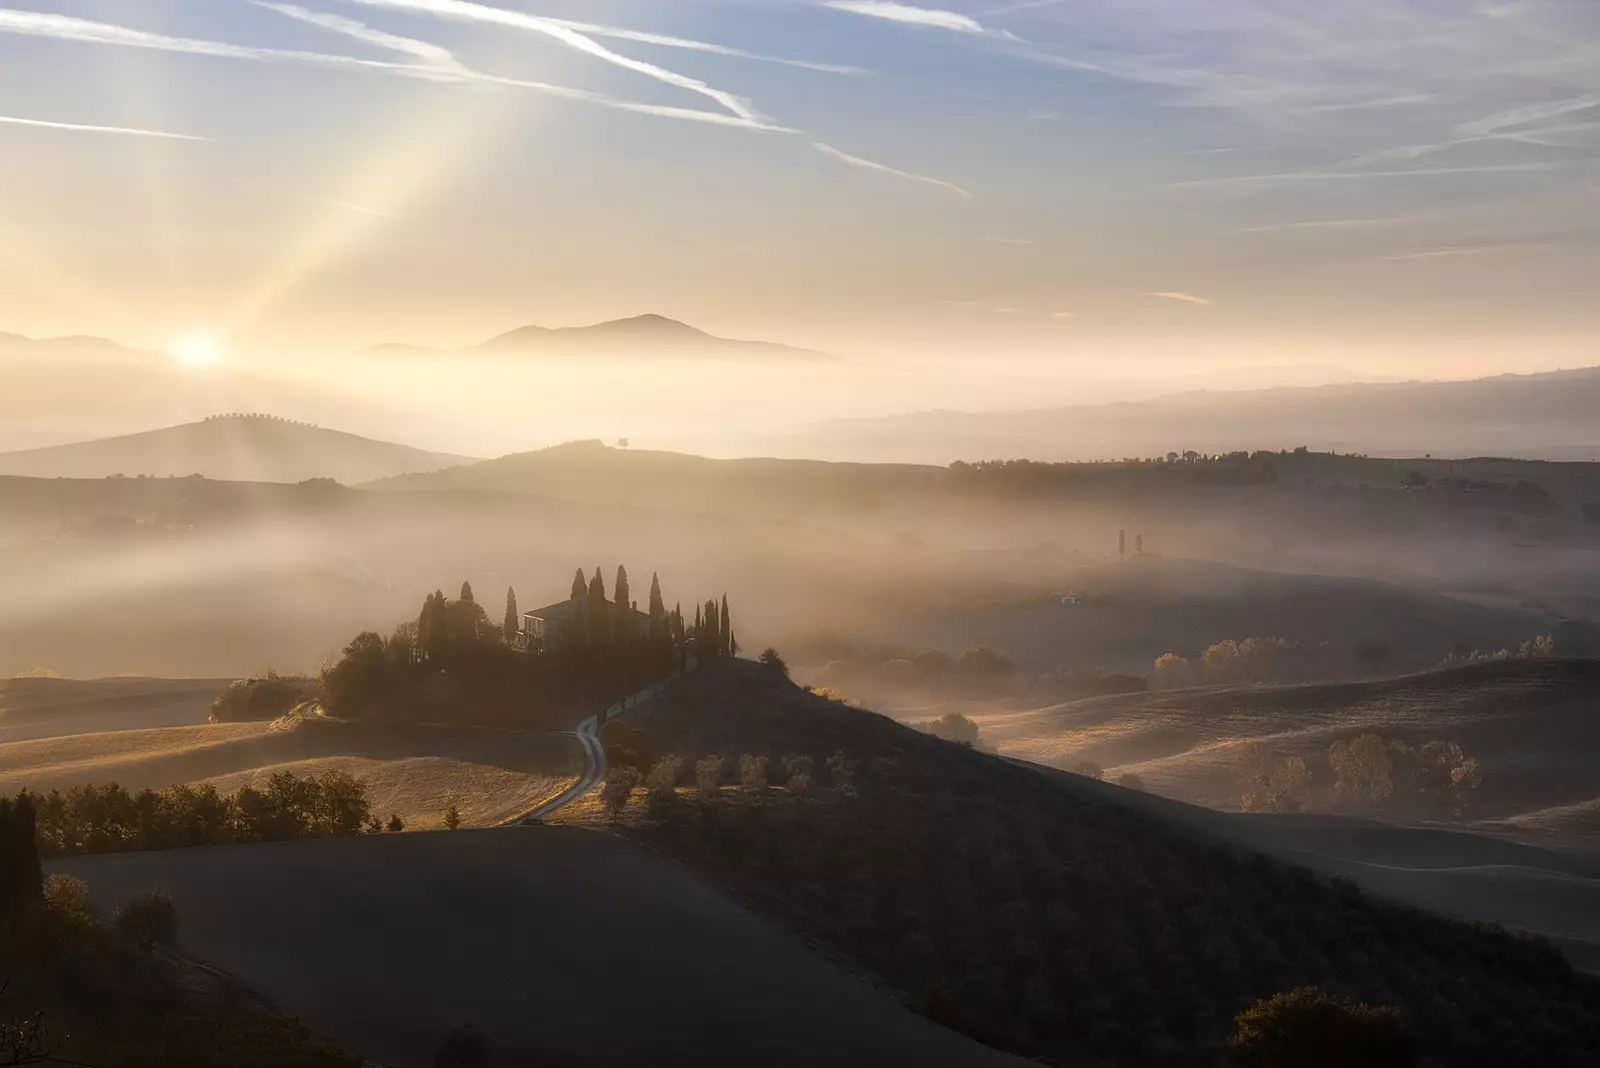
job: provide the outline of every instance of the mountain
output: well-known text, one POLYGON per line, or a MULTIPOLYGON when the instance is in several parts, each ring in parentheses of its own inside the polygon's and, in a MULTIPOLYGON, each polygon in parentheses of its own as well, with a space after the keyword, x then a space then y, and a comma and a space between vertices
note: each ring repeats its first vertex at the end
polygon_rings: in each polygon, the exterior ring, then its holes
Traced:
POLYGON ((81 349, 108 350, 126 352, 134 351, 108 339, 93 336, 79 335, 44 338, 36 338, 0 331, 0 349, 45 351, 69 349, 81 349))
POLYGON ((227 415, 147 432, 38 449, 0 454, 0 475, 52 478, 102 478, 117 474, 164 477, 200 474, 210 479, 253 482, 297 482, 313 478, 331 478, 346 484, 417 471, 429 471, 473 461, 465 457, 431 452, 263 415, 227 415))
POLYGON ((924 463, 1023 457, 1038 460, 1094 460, 1191 450, 1206 453, 1308 446, 1314 450, 1393 456, 1515 456, 1533 459, 1591 460, 1600 456, 1600 367, 1524 375, 1505 375, 1475 380, 1353 384, 1231 392, 1191 391, 1147 401, 990 412, 935 411, 824 422, 760 442, 764 452, 819 458, 924 463))
MULTIPOLYGON (((783 360, 820 360, 831 359, 823 353, 765 342, 721 338, 687 324, 656 314, 646 314, 579 327, 549 328, 530 324, 458 351, 473 354, 523 354, 557 356, 596 355, 611 357, 668 357, 686 359, 753 357, 783 360)), ((390 342, 365 350, 371 354, 430 353, 438 350, 390 342)))

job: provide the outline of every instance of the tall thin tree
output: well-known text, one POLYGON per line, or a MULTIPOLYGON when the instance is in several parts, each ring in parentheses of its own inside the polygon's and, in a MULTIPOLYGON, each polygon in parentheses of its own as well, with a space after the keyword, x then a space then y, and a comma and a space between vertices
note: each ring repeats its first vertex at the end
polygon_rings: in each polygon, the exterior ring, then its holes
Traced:
POLYGON ((587 625, 591 648, 602 648, 609 644, 610 632, 607 609, 607 601, 601 571, 598 566, 587 590, 587 625))
POLYGON ((460 602, 473 603, 474 599, 473 591, 469 581, 463 581, 461 588, 459 598, 460 602))
POLYGON ((511 644, 516 641, 520 625, 520 617, 514 588, 508 587, 506 598, 506 606, 503 627, 503 636, 507 644, 511 644))
POLYGON ((650 635, 653 640, 658 640, 666 634, 667 613, 661 592, 658 573, 653 573, 649 596, 649 603, 648 608, 650 635))
POLYGON ((624 642, 633 636, 631 592, 626 568, 619 564, 613 591, 615 608, 613 618, 618 642, 624 642))
POLYGON ((732 630, 727 595, 723 594, 721 602, 719 616, 719 629, 718 640, 720 655, 727 656, 732 656, 732 630))
POLYGON ((583 570, 580 568, 575 571, 570 597, 575 600, 584 598, 588 592, 589 584, 584 574, 583 570))

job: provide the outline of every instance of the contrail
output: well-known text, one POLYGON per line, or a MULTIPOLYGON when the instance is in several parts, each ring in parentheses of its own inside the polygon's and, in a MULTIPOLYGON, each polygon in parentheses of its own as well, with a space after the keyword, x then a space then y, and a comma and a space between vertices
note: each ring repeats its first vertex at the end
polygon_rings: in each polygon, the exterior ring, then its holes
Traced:
POLYGON ((956 193, 966 199, 971 199, 972 195, 969 191, 953 183, 940 179, 898 169, 850 154, 821 142, 811 142, 813 148, 826 155, 852 166, 889 174, 910 180, 943 188, 956 193))
POLYGON ((84 132, 187 141, 207 141, 205 137, 194 135, 139 128, 69 123, 0 115, 0 124, 74 132, 84 132))

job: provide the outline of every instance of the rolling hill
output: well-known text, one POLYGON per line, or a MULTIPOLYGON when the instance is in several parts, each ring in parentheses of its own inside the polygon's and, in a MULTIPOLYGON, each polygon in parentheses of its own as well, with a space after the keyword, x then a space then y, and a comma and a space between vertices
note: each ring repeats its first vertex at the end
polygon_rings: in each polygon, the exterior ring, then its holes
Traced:
POLYGON ((1452 382, 1375 383, 1230 392, 1187 392, 1143 402, 986 412, 939 411, 828 422, 761 442, 761 447, 776 454, 832 459, 940 463, 964 459, 1029 457, 1038 460, 1090 460, 1166 454, 1169 450, 1217 453, 1240 449, 1283 449, 1297 446, 1381 456, 1505 456, 1574 461, 1600 458, 1600 433, 1591 414, 1600 406, 1600 368, 1452 382))
POLYGON ((1506 660, 1375 681, 1275 687, 1209 687, 1092 698, 1038 710, 978 715, 984 739, 1008 755, 1067 769, 1084 759, 1105 767, 1111 777, 1132 772, 1159 793, 1211 806, 1237 808, 1246 772, 1249 745, 1261 742, 1273 753, 1299 755, 1310 764, 1313 784, 1330 782, 1325 756, 1331 744, 1366 732, 1409 742, 1454 741, 1477 762, 1483 778, 1464 815, 1475 821, 1532 831, 1594 832, 1600 820, 1600 724, 1592 713, 1595 693, 1600 691, 1600 660, 1506 660))
POLYGON ((46 478, 102 478, 116 475, 166 477, 199 474, 209 479, 245 482, 297 482, 314 478, 330 478, 346 484, 419 471, 429 471, 469 462, 469 458, 427 451, 261 415, 228 415, 142 433, 38 449, 0 454, 0 475, 46 478))
MULTIPOLYGON (((521 327, 458 351, 468 354, 517 354, 521 355, 693 359, 829 360, 833 358, 818 352, 773 343, 722 338, 661 315, 645 314, 581 327, 549 328, 533 325, 521 327)), ((376 355, 430 352, 434 350, 397 343, 377 345, 367 351, 376 355)))

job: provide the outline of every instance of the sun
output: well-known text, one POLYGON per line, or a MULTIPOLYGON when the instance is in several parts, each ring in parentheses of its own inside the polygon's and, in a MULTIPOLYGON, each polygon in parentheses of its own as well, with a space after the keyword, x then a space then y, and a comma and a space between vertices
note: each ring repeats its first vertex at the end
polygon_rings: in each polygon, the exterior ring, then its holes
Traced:
POLYGON ((172 349, 172 357, 184 367, 199 369, 215 366, 225 360, 226 355, 219 345, 211 338, 201 335, 191 335, 178 342, 172 349))

